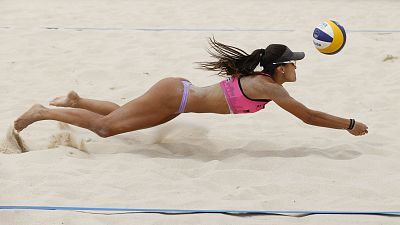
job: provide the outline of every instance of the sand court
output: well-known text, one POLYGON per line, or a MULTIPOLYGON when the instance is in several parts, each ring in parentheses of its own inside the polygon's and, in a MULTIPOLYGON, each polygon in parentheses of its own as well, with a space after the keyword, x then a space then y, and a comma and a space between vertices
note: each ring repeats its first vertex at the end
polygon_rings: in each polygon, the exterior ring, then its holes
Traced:
MULTIPOLYGON (((336 1, 324 2, 304 0, 262 1, 231 1, 223 0, 198 2, 193 0, 141 1, 57 1, 43 0, 32 2, 18 1, 2 1, 0 9, 0 94, 1 98, 0 137, 0 205, 19 205, 181 209, 385 211, 400 211, 399 140, 400 79, 398 75, 400 51, 400 21, 398 17, 399 1, 336 1), (344 131, 309 126, 272 103, 259 113, 242 115, 184 114, 163 125, 104 139, 87 130, 53 121, 37 122, 16 136, 10 127, 16 118, 36 102, 45 105, 54 98, 75 89, 81 96, 123 104, 141 95, 157 81, 170 76, 183 76, 198 86, 206 86, 223 80, 210 72, 196 69, 196 62, 209 60, 207 38, 213 36, 219 41, 239 47, 248 52, 275 42, 285 44, 295 51, 305 51, 306 57, 297 63, 297 82, 284 85, 292 96, 313 109, 365 122, 370 130, 367 136, 355 137, 344 131), (341 52, 332 56, 321 55, 313 46, 312 33, 315 26, 327 19, 335 19, 347 29, 347 44, 341 52)), ((317 215, 305 217, 256 216, 242 217, 217 214, 174 215, 146 214, 125 214, 108 216, 65 211, 0 210, 0 224, 125 224, 130 223, 153 224, 342 224, 399 224, 399 217, 348 215, 317 215)))

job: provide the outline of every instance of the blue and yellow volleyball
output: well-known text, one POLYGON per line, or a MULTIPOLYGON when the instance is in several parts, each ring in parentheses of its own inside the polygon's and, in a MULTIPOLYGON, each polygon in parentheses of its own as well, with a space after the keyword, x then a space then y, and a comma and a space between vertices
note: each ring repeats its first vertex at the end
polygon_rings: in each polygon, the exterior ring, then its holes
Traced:
POLYGON ((343 48, 346 42, 346 33, 344 27, 337 22, 332 20, 328 20, 318 25, 314 30, 313 35, 313 40, 314 44, 318 51, 324 54, 332 55, 340 52, 343 48))

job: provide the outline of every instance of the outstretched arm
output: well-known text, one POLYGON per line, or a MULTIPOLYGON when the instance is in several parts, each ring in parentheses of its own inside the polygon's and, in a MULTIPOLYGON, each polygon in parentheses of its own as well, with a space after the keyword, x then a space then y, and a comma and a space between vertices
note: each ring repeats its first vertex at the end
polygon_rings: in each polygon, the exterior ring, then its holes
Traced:
POLYGON ((331 128, 338 129, 346 129, 350 133, 357 136, 367 134, 368 132, 368 127, 364 124, 360 122, 356 121, 353 128, 349 130, 351 124, 351 120, 331 115, 323 112, 317 111, 310 109, 290 96, 284 88, 280 86, 276 86, 270 90, 270 96, 272 100, 285 110, 289 112, 300 119, 307 124, 318 126, 331 128))

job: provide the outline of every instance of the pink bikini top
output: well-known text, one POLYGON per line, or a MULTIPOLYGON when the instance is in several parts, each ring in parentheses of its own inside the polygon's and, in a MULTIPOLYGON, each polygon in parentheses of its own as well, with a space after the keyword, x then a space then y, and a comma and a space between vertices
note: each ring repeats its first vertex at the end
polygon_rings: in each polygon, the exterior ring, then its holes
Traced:
MULTIPOLYGON (((240 78, 233 77, 226 80, 220 82, 221 87, 224 92, 225 97, 231 112, 231 113, 235 114, 248 113, 253 113, 265 108, 266 104, 272 100, 265 99, 252 99, 246 96, 243 91, 240 82, 240 78)), ((263 73, 262 73, 264 75, 268 75, 263 73)))

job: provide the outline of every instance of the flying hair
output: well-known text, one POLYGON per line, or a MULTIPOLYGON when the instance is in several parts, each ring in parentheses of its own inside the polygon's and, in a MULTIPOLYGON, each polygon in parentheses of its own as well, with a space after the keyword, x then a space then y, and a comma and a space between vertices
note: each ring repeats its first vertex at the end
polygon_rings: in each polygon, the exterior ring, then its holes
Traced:
POLYGON ((224 44, 217 41, 213 38, 209 38, 209 42, 211 49, 208 50, 208 53, 217 61, 207 62, 199 62, 200 66, 200 69, 203 69, 211 71, 218 71, 217 75, 225 77, 237 77, 242 76, 251 75, 260 62, 261 58, 265 53, 265 49, 258 49, 252 52, 250 55, 241 49, 236 47, 224 44))

